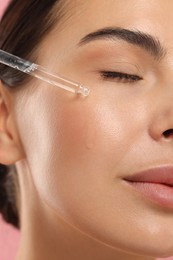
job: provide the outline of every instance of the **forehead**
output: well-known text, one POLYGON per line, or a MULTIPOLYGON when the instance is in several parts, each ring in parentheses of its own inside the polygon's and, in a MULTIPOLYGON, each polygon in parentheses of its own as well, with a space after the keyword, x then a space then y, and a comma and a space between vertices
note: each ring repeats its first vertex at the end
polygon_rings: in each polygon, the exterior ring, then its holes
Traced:
POLYGON ((138 28, 149 33, 153 34, 153 32, 160 34, 164 32, 172 36, 172 32, 173 18, 172 14, 173 6, 173 1, 167 0, 148 0, 150 1, 142 0, 86 0, 75 0, 73 1, 69 1, 69 8, 68 12, 72 14, 69 17, 69 21, 71 30, 77 28, 78 32, 83 33, 88 33, 99 28, 107 26, 118 26, 128 28, 138 28))
MULTIPOLYGON (((173 1, 167 0, 100 0, 66 0, 64 7, 64 16, 61 23, 57 25, 44 43, 48 43, 46 47, 48 57, 51 57, 52 48, 55 52, 54 59, 63 62, 66 56, 76 54, 76 47, 82 38, 91 33, 106 27, 119 27, 132 30, 137 30, 151 35, 159 39, 161 43, 169 52, 170 56, 173 56, 173 39, 172 35, 173 21, 173 17, 172 13, 173 7, 173 1)), ((45 50, 43 50, 44 56, 45 58, 45 50)))

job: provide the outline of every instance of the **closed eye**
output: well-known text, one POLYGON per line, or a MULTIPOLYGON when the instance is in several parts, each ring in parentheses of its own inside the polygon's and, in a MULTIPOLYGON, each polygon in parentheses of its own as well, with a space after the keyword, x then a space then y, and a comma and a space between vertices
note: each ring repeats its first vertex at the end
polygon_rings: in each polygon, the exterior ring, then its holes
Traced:
POLYGON ((138 81, 143 79, 143 78, 137 75, 130 74, 118 72, 108 71, 100 71, 101 78, 104 80, 112 80, 110 79, 117 81, 117 82, 128 83, 134 83, 138 81))

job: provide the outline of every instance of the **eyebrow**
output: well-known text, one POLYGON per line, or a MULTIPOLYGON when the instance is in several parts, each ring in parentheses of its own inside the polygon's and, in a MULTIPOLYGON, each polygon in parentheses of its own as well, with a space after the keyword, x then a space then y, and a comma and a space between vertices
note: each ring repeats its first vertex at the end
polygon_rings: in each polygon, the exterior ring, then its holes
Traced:
POLYGON ((155 37, 143 32, 139 30, 131 30, 119 27, 107 27, 98 30, 94 32, 88 34, 82 38, 78 44, 78 46, 82 46, 92 41, 97 40, 112 40, 116 41, 118 40, 122 40, 126 42, 137 46, 143 49, 153 56, 157 59, 163 58, 164 57, 166 53, 166 49, 162 46, 159 40, 155 37))

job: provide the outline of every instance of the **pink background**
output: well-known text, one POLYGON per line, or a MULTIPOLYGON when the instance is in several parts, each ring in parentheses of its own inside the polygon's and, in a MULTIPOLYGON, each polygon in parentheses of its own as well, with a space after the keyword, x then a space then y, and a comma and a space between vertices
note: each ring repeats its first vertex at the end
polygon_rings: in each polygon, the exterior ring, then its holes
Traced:
MULTIPOLYGON (((14 260, 18 249, 20 238, 20 232, 12 226, 8 224, 6 224, 2 219, 0 214, 0 260, 14 260)), ((10 0, 0 0, 0 17, 1 17, 4 10, 9 1, 10 0)), ((173 257, 169 257, 171 258, 164 258, 166 259, 173 260, 173 257)))
POLYGON ((5 9, 6 5, 11 1, 8 0, 0 0, 0 18, 2 14, 4 9, 5 9))

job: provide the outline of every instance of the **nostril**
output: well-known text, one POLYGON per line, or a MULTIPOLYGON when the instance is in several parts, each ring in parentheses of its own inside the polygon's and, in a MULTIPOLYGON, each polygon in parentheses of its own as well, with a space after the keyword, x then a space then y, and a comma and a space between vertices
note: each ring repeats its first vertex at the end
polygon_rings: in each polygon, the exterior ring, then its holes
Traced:
POLYGON ((167 131, 163 132, 164 137, 169 138, 169 137, 173 137, 173 129, 168 129, 170 130, 165 130, 167 131))

